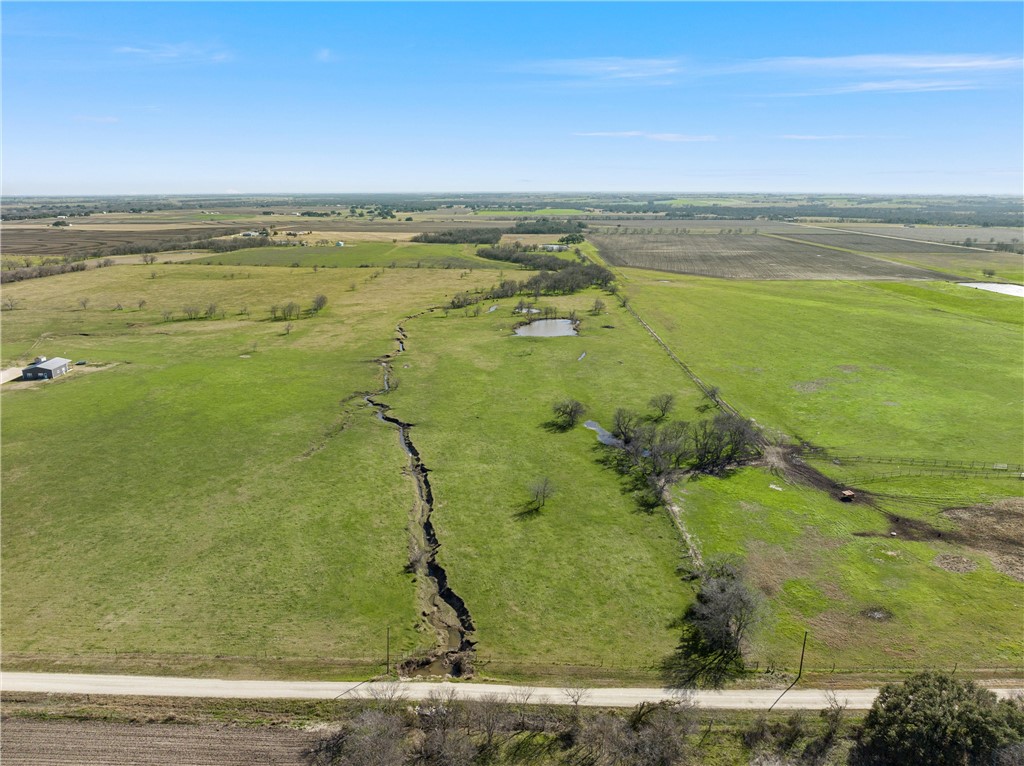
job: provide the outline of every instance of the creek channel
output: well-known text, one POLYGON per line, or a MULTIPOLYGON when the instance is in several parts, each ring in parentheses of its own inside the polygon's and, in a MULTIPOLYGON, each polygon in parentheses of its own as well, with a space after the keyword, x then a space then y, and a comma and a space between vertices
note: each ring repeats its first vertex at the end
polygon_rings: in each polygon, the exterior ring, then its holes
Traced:
POLYGON ((401 445, 409 460, 409 470, 416 484, 416 500, 411 514, 410 533, 410 556, 407 570, 416 575, 423 617, 437 634, 437 645, 428 655, 409 658, 399 664, 399 674, 405 676, 425 676, 448 675, 455 677, 472 676, 474 643, 469 637, 476 629, 464 600, 450 588, 446 571, 437 561, 436 555, 440 546, 432 520, 434 499, 427 469, 409 434, 414 424, 402 421, 389 414, 390 407, 374 398, 391 392, 391 361, 405 350, 406 333, 400 323, 397 327, 397 350, 377 360, 382 365, 384 387, 380 392, 363 396, 367 404, 374 408, 378 419, 397 428, 401 445))

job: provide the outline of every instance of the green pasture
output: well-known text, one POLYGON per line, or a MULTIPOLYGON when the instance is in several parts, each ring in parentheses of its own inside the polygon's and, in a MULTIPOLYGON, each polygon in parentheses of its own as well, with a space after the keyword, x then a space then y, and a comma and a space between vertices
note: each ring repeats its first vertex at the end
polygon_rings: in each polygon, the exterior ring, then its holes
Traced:
POLYGON ((725 399, 768 429, 846 454, 1024 462, 1024 426, 1019 417, 1022 386, 1021 299, 953 285, 923 283, 740 282, 651 274, 625 269, 625 291, 637 311, 709 385, 720 387, 725 399))
MULTIPOLYGON (((947 667, 957 662, 961 668, 1012 671, 1024 662, 1020 638, 1020 617, 1024 604, 1024 585, 995 570, 985 555, 940 540, 916 541, 890 536, 887 518, 868 505, 840 503, 825 493, 793 485, 761 470, 746 469, 726 478, 703 477, 678 486, 677 495, 687 524, 707 556, 736 556, 744 561, 749 578, 763 596, 763 606, 750 657, 751 661, 796 672, 804 630, 809 633, 805 672, 821 675, 836 673, 868 676, 924 667, 947 667), (934 563, 939 554, 963 555, 978 567, 972 572, 950 572, 934 563)), ((1012 494, 1013 486, 989 484, 988 492, 1012 494)), ((931 520, 947 529, 952 527, 933 516, 931 520)), ((968 492, 975 503, 985 496, 968 492)))
POLYGON ((485 268, 500 268, 500 264, 475 256, 475 246, 458 244, 429 244, 405 242, 350 242, 346 241, 345 247, 327 246, 273 246, 239 250, 226 253, 209 254, 186 260, 193 263, 247 266, 285 266, 334 268, 386 267, 462 269, 485 268))
POLYGON ((448 572, 450 585, 466 602, 477 627, 475 638, 482 672, 491 677, 625 679, 657 680, 653 667, 670 652, 678 636, 668 625, 692 596, 675 572, 681 549, 668 515, 641 513, 615 473, 602 465, 595 433, 581 426, 562 434, 546 427, 554 402, 573 397, 588 406, 588 415, 608 427, 618 406, 647 412, 650 396, 666 390, 677 395, 677 416, 692 420, 698 399, 694 387, 620 307, 595 317, 585 312, 598 296, 613 304, 609 296, 590 291, 575 296, 541 299, 538 307, 555 306, 562 315, 575 308, 583 318, 579 337, 515 338, 512 299, 485 304, 483 314, 435 313, 407 322, 406 352, 396 360, 397 390, 386 398, 396 416, 416 424, 411 435, 428 469, 436 501, 434 520, 441 544, 439 560, 448 572), (538 514, 523 513, 530 483, 543 476, 551 479, 557 491, 538 514))
POLYGON ((4 366, 41 354, 89 360, 90 365, 49 384, 5 384, 3 396, 3 633, 6 667, 52 667, 360 678, 382 670, 385 628, 391 628, 393 658, 432 645, 434 638, 421 632, 412 576, 405 574, 408 517, 414 492, 394 430, 383 426, 355 394, 380 387, 380 369, 372 360, 393 348, 394 324, 408 309, 441 300, 449 282, 443 272, 426 272, 410 280, 387 270, 376 278, 359 271, 293 272, 176 265, 109 268, 9 285, 4 292, 18 297, 20 309, 4 312, 4 366), (330 298, 321 315, 286 323, 269 321, 266 304, 308 300, 319 292, 330 298), (162 310, 185 301, 216 301, 229 309, 225 319, 163 321, 162 310), (145 309, 111 310, 112 303, 146 297, 145 309), (87 310, 77 305, 77 296, 91 296, 87 310), (243 303, 250 307, 249 317, 236 313, 243 303))

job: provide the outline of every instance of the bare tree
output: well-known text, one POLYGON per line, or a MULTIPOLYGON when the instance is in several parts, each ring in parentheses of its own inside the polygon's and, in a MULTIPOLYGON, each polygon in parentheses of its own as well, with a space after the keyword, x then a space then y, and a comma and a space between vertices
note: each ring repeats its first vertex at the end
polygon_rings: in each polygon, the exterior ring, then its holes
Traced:
POLYGON ((114 308, 115 311, 121 311, 123 310, 123 306, 121 302, 117 302, 114 308))
POLYGON ((406 743, 406 728, 400 714, 375 710, 367 710, 351 721, 346 723, 337 731, 317 741, 304 754, 310 766, 400 766, 407 761, 408 751, 406 743))
POLYGON ((147 304, 147 303, 146 299, 139 299, 137 302, 137 306, 140 311, 144 309, 147 304))
POLYGON ((90 303, 90 297, 82 297, 77 300, 79 305, 83 310, 87 309, 90 303))
POLYGON ((376 703, 377 707, 386 712, 397 712, 401 710, 407 700, 407 695, 402 684, 396 681, 387 681, 368 684, 366 688, 368 696, 376 703))
POLYGON ((652 397, 649 402, 650 406, 655 410, 656 415, 655 419, 659 421, 663 420, 673 408, 675 401, 674 395, 670 393, 662 393, 652 397))
POLYGON ((591 696, 593 691, 578 681, 575 681, 562 689, 563 694, 568 698, 572 705, 576 708, 584 701, 591 696))
POLYGON ((279 310, 279 306, 276 304, 274 304, 269 308, 272 320, 276 321, 278 314, 279 310))
POLYGON ((185 305, 182 310, 187 319, 191 320, 195 319, 199 317, 201 312, 200 308, 198 306, 190 305, 185 305))
POLYGON ((9 311, 15 309, 17 305, 16 299, 10 296, 5 296, 3 299, 2 306, 3 310, 9 311))
POLYGON ((292 322, 288 322, 285 327, 285 335, 289 335, 292 330, 294 326, 292 322))
POLYGON ((144 254, 142 257, 143 264, 150 265, 155 263, 158 257, 154 254, 144 254))
POLYGON ((313 300, 312 305, 312 313, 319 313, 327 304, 328 300, 326 296, 322 294, 318 294, 313 300))
POLYGON ((596 315, 594 316, 601 314, 605 308, 605 304, 600 298, 596 298, 591 309, 591 314, 596 315))
POLYGON ((555 416, 555 426, 560 430, 566 431, 571 429, 576 426, 580 419, 586 413, 586 407, 580 401, 573 399, 567 399, 553 404, 552 409, 555 416))
POLYGON ((530 504, 531 509, 535 512, 539 512, 554 493, 556 489, 548 477, 542 477, 533 481, 529 486, 530 504))
POLYGON ((507 695, 487 694, 472 706, 471 710, 473 723, 476 729, 484 735, 484 751, 490 753, 494 747, 494 741, 496 736, 508 728, 510 712, 507 695))
POLYGON ((173 312, 169 310, 162 310, 162 317, 164 321, 170 321, 173 317, 173 312))
POLYGON ((285 320, 290 320, 298 318, 301 312, 301 308, 299 304, 293 301, 289 301, 281 310, 282 316, 285 320))

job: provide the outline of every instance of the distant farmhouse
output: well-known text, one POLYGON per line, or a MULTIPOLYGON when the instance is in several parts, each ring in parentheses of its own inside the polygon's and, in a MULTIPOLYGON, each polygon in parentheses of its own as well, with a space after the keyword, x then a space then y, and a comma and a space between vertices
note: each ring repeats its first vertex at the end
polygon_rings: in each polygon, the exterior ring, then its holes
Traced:
POLYGON ((32 364, 22 370, 22 377, 26 380, 33 380, 52 379, 58 377, 67 373, 71 364, 70 360, 58 357, 49 360, 45 357, 41 356, 36 358, 32 364))

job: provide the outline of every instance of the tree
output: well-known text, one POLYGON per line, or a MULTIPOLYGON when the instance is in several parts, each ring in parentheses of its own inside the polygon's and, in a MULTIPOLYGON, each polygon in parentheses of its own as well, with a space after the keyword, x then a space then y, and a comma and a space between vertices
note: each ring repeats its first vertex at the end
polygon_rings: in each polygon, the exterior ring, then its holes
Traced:
POLYGON ((555 488, 549 477, 542 477, 533 481, 528 488, 530 499, 529 507, 535 513, 540 511, 555 492, 555 488))
POLYGON ((553 405, 552 409, 555 416, 555 425, 558 430, 566 431, 571 429, 576 426, 580 419, 586 413, 586 407, 580 402, 574 399, 566 399, 553 405))
POLYGON ((326 296, 319 293, 313 300, 312 305, 312 312, 315 314, 322 310, 327 304, 328 300, 326 296))
POLYGON ((882 688, 866 718, 857 744, 851 754, 851 762, 857 766, 881 766, 885 764, 912 763, 918 766, 970 766, 994 763, 1001 748, 1024 740, 1024 710, 1019 702, 1006 701, 998 702, 995 694, 970 681, 960 681, 947 672, 925 671, 910 677, 902 684, 888 684, 882 688))
POLYGON ((678 623, 684 632, 676 652, 663 662, 662 669, 669 684, 683 688, 703 685, 717 688, 743 672, 743 647, 749 631, 756 619, 759 607, 757 596, 742 579, 742 571, 736 563, 727 560, 709 563, 702 574, 696 598, 678 623))
POLYGON ((591 309, 591 313, 596 316, 602 313, 605 308, 605 304, 600 298, 596 298, 591 309))
POLYGON ((86 297, 82 297, 78 299, 79 306, 84 310, 87 309, 90 302, 90 298, 86 297))
POLYGON ((146 299, 139 299, 137 302, 137 306, 140 311, 144 309, 147 304, 147 303, 146 299))
POLYGON ((150 265, 156 262, 157 258, 156 254, 144 254, 142 257, 143 264, 150 265))
POLYGON ((649 401, 650 406, 655 410, 656 415, 655 419, 659 421, 663 420, 668 414, 674 406, 674 395, 670 393, 664 393, 653 396, 649 401))
POLYGON ((314 766, 401 766, 406 760, 408 749, 405 742, 406 734, 404 722, 399 714, 369 709, 351 721, 346 723, 337 731, 319 740, 304 753, 308 762, 314 766))
POLYGON ((10 310, 14 310, 17 305, 16 299, 10 296, 4 296, 2 306, 4 311, 10 310))

